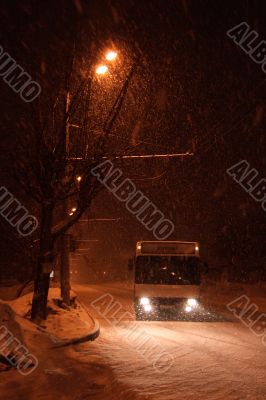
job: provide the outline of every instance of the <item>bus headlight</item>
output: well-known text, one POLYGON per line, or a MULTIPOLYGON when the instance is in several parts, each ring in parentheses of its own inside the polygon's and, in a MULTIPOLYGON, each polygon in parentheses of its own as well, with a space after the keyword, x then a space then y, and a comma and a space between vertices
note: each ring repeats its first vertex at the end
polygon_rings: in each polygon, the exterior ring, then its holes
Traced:
POLYGON ((144 297, 140 298, 140 304, 144 306, 150 305, 150 302, 148 298, 147 297, 144 297))
POLYGON ((149 304, 143 306, 145 312, 150 312, 152 309, 151 305, 149 304))
POLYGON ((193 308, 197 306, 198 304, 197 300, 192 298, 190 298, 187 300, 187 304, 188 306, 193 308))

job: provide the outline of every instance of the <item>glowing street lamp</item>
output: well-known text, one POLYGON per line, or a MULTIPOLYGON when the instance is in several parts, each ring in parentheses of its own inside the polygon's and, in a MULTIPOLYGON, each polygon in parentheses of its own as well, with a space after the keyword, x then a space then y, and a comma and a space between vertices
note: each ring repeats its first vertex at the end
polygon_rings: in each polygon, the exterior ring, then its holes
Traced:
POLYGON ((103 75, 108 71, 108 67, 105 65, 101 65, 96 68, 96 73, 99 75, 103 75))
POLYGON ((115 60, 117 56, 117 52, 113 51, 109 51, 106 55, 106 60, 111 61, 115 60))
POLYGON ((69 216, 72 216, 76 211, 77 210, 76 207, 73 207, 71 210, 71 212, 69 212, 69 216))

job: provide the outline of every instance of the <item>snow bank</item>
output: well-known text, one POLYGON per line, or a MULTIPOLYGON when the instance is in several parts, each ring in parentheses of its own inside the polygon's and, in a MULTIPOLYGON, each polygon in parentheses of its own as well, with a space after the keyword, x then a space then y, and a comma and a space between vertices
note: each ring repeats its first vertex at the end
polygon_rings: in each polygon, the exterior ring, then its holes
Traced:
POLYGON ((225 306, 232 301, 241 295, 245 295, 249 298, 251 302, 256 304, 259 308, 260 312, 266 312, 266 286, 260 285, 251 285, 239 283, 235 283, 225 282, 224 283, 213 281, 208 281, 201 286, 201 294, 203 301, 214 305, 225 306))

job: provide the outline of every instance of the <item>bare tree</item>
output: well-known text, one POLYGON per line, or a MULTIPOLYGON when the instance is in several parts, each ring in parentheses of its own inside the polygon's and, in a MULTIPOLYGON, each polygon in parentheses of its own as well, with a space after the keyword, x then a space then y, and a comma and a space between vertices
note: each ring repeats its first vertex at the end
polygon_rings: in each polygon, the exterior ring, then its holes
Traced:
MULTIPOLYGON (((52 105, 48 106, 49 112, 43 116, 46 111, 43 107, 41 101, 34 102, 30 119, 30 130, 28 125, 25 134, 20 135, 19 152, 14 167, 14 176, 28 195, 36 201, 39 207, 39 255, 35 273, 34 292, 31 315, 33 320, 43 319, 47 318, 47 301, 50 282, 50 273, 55 261, 55 242, 62 237, 63 247, 66 246, 64 235, 68 230, 83 214, 90 206, 92 201, 102 188, 101 184, 90 172, 92 168, 102 161, 104 157, 114 158, 115 150, 108 146, 110 132, 119 114, 129 86, 136 64, 134 63, 123 83, 122 87, 102 124, 101 129, 94 132, 91 128, 91 119, 89 113, 93 80, 92 69, 94 64, 91 63, 87 73, 77 80, 75 76, 75 51, 73 50, 72 57, 63 67, 63 77, 52 105), (71 148, 70 131, 73 120, 79 130, 78 141, 73 141, 83 153, 81 157, 71 157, 71 148), (66 206, 69 199, 75 199, 76 209, 70 216, 66 206), (81 181, 76 180, 78 175, 82 176, 81 181)), ((69 299, 69 279, 68 262, 65 260, 65 267, 61 271, 64 288, 63 292, 66 299, 69 299)))

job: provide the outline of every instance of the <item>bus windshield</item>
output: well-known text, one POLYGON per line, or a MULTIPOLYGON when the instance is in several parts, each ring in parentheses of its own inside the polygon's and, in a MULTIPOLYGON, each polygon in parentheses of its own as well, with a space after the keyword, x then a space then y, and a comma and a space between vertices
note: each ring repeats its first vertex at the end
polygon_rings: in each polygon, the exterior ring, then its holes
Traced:
POLYGON ((135 283, 140 284, 152 284, 175 285, 200 285, 199 257, 173 256, 138 256, 136 260, 135 279, 135 283))

